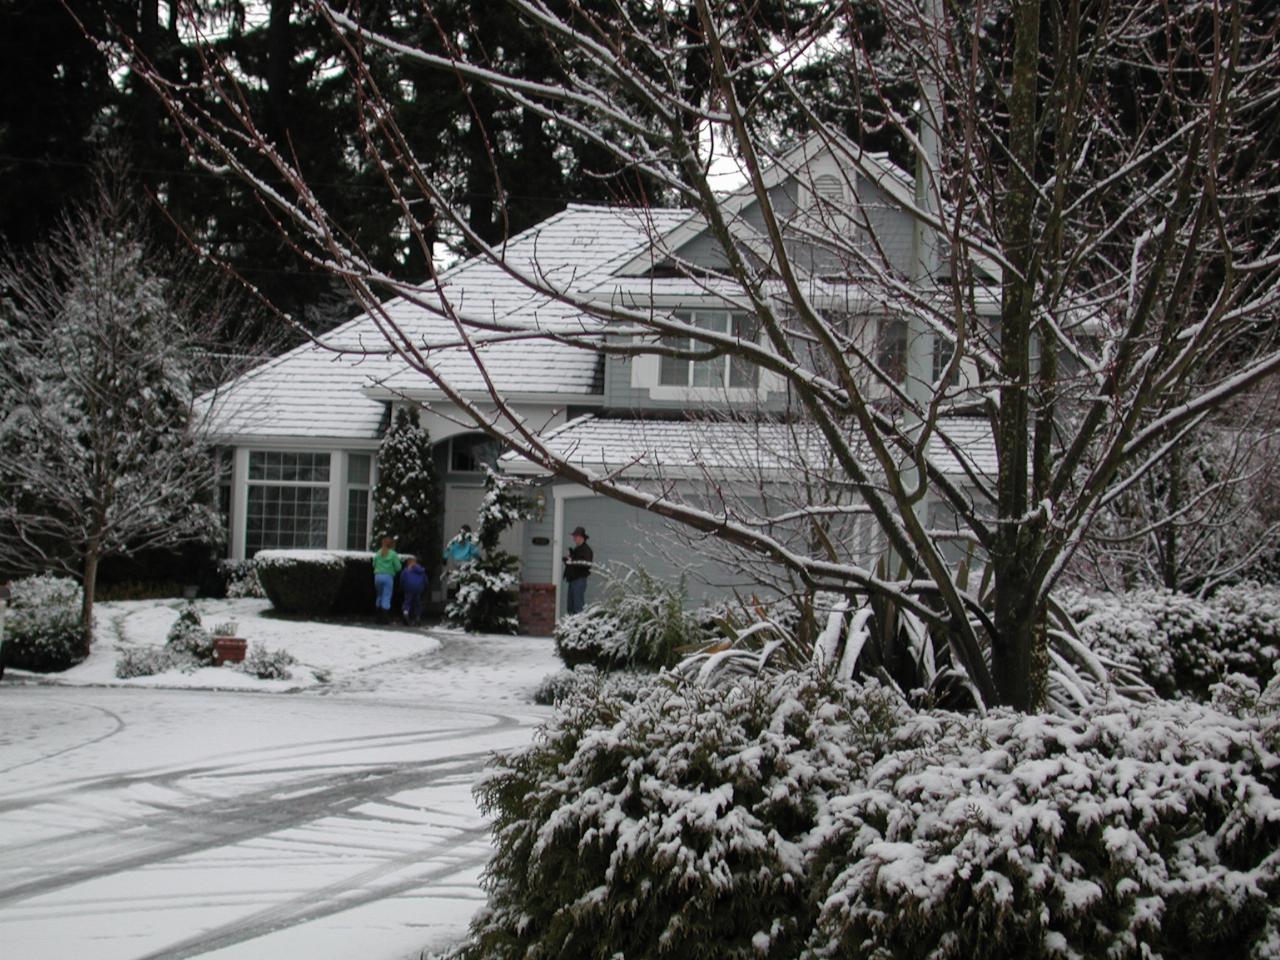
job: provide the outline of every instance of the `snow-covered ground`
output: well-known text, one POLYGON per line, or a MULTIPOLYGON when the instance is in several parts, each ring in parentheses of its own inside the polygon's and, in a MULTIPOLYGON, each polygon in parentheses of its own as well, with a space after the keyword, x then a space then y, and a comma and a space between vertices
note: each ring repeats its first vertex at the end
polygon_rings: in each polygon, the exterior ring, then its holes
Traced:
POLYGON ((314 622, 273 616, 269 601, 256 599, 195 601, 206 630, 222 622, 233 621, 239 625, 238 635, 255 645, 261 643, 270 650, 285 649, 299 660, 290 680, 261 680, 229 667, 209 667, 185 673, 178 670, 124 680, 116 679, 114 669, 120 650, 129 647, 162 646, 184 603, 180 600, 119 601, 99 604, 96 609, 97 639, 89 659, 59 675, 43 678, 27 673, 26 679, 76 685, 112 684, 176 688, 231 689, 284 692, 320 685, 331 680, 340 682, 371 668, 439 650, 441 641, 429 632, 392 625, 386 627, 314 622))
MULTIPOLYGON (((12 675, 0 687, 0 954, 23 959, 82 957, 98 960, 199 957, 239 960, 289 957, 400 960, 456 941, 483 897, 477 882, 489 852, 487 832, 469 791, 494 750, 524 743, 549 712, 528 702, 533 686, 559 665, 547 638, 470 636, 450 631, 418 631, 308 624, 264 618, 262 602, 240 601, 235 615, 250 638, 293 651, 305 665, 330 673, 329 683, 315 683, 310 670, 296 670, 301 682, 266 682, 223 669, 116 682, 106 644, 161 642, 175 613, 151 603, 107 605, 116 635, 55 686, 12 675), (284 696, 232 690, 138 688, 144 685, 230 687, 232 676, 259 692, 299 690, 284 696)), ((230 617, 221 608, 205 618, 208 625, 230 617)))

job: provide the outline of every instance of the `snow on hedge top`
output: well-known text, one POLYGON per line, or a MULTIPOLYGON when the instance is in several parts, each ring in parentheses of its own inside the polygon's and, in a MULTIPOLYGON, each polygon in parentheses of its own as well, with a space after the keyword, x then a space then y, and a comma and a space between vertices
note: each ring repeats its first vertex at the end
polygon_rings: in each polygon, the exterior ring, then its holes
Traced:
POLYGON ((258 551, 253 562, 260 567, 291 565, 298 562, 317 563, 328 566, 343 564, 347 558, 370 559, 373 554, 369 551, 310 549, 270 549, 258 551))
MULTIPOLYGON (((384 354, 389 348, 377 325, 386 321, 364 314, 321 337, 318 344, 305 344, 252 370, 225 387, 201 397, 213 434, 219 438, 304 437, 375 440, 383 414, 383 402, 365 392, 432 394, 431 384, 396 357, 384 354)), ((644 247, 655 233, 666 231, 688 217, 688 211, 572 206, 514 238, 505 246, 505 260, 519 270, 534 269, 544 282, 573 291, 587 290, 605 276, 612 267, 644 247)), ((570 327, 577 332, 598 327, 598 322, 529 288, 496 265, 476 256, 443 273, 440 280, 458 314, 478 322, 518 323, 533 331, 570 327)), ((529 339, 483 346, 481 352, 495 388, 508 397, 521 394, 591 395, 600 392, 598 356, 593 352, 545 340, 529 339)), ((418 348, 430 348, 429 363, 456 388, 487 393, 487 387, 468 351, 447 345, 458 340, 453 321, 431 309, 440 299, 433 287, 424 287, 417 304, 401 296, 382 305, 382 311, 418 348)))
MULTIPOLYGON (((815 428, 792 424, 722 420, 615 419, 587 414, 568 423, 544 437, 549 450, 583 468, 643 477, 697 477, 710 472, 749 477, 761 474, 808 474, 832 459, 828 445, 815 428)), ((986 421, 970 418, 941 419, 928 446, 929 457, 944 473, 963 474, 960 459, 943 443, 942 436, 949 438, 966 465, 978 473, 993 476, 997 467, 994 438, 986 421)), ((542 467, 508 453, 501 460, 503 470, 513 474, 537 474, 545 472, 542 467)), ((868 452, 866 462, 874 462, 868 452)))

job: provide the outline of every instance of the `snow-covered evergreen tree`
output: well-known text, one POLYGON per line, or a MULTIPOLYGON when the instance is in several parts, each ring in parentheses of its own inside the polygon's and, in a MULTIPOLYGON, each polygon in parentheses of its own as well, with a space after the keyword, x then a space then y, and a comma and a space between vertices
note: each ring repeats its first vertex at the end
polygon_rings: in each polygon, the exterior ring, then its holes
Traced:
POLYGON ((458 589, 446 609, 446 618, 450 624, 471 632, 488 633, 515 633, 518 627, 517 608, 517 592, 519 584, 518 558, 498 546, 502 533, 525 516, 526 510, 522 487, 517 482, 488 470, 485 483, 486 491, 477 514, 481 557, 461 564, 453 577, 458 589))
POLYGON ((375 546, 382 536, 394 536, 399 552, 414 554, 430 567, 435 559, 439 510, 439 496, 437 476, 433 462, 429 432, 419 425, 416 414, 402 407, 397 412, 380 448, 378 456, 378 480, 374 495, 374 514, 373 535, 375 546))
POLYGON ((14 573, 59 568, 82 576, 85 652, 92 640, 92 611, 99 560, 218 536, 218 514, 207 503, 214 473, 193 410, 199 344, 190 317, 198 290, 161 273, 160 262, 150 250, 126 190, 119 183, 100 182, 96 203, 70 216, 45 249, 26 257, 9 257, 0 262, 0 287, 5 291, 0 313, 0 570, 14 573))

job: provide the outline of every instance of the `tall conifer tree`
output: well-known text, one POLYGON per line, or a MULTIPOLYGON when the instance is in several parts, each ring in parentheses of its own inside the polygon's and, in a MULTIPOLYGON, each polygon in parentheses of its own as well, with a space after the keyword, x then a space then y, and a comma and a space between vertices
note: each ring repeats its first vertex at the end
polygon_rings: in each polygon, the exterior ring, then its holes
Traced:
POLYGON ((402 408, 397 412, 379 450, 378 478, 374 496, 374 544, 384 536, 394 536, 399 552, 414 554, 430 569, 435 558, 440 500, 437 475, 434 467, 429 432, 419 424, 415 412, 402 408))

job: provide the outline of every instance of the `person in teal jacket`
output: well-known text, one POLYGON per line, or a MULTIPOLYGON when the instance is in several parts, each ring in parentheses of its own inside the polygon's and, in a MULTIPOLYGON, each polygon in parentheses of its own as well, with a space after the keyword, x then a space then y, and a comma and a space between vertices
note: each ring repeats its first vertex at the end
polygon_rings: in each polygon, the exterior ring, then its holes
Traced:
POLYGON ((384 619, 389 619, 395 578, 402 568, 402 560, 394 548, 394 539, 388 536, 382 538, 380 549, 374 554, 372 563, 376 596, 376 606, 379 616, 384 619))
POLYGON ((452 563, 453 570, 447 573, 448 592, 451 597, 457 589, 456 576, 457 567, 480 556, 477 541, 469 525, 464 524, 457 535, 450 540, 444 549, 443 557, 447 564, 452 563))

